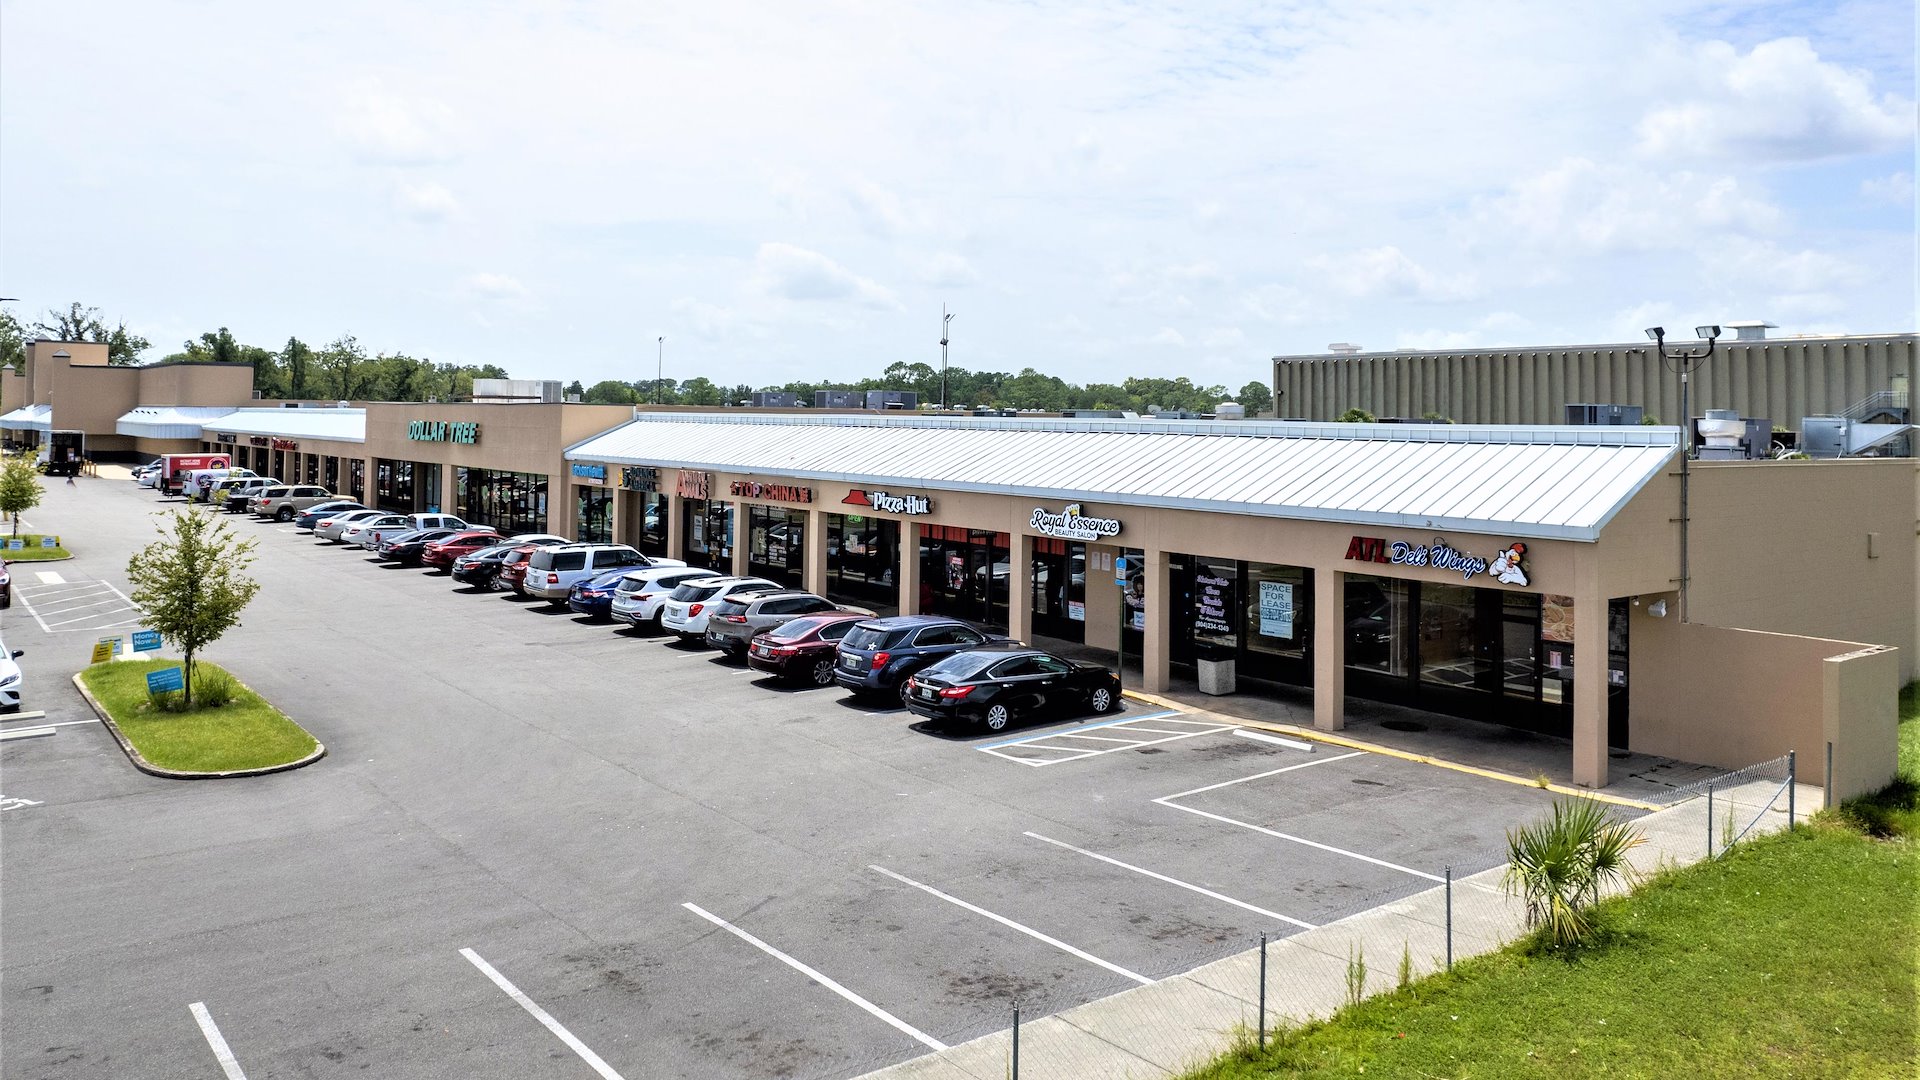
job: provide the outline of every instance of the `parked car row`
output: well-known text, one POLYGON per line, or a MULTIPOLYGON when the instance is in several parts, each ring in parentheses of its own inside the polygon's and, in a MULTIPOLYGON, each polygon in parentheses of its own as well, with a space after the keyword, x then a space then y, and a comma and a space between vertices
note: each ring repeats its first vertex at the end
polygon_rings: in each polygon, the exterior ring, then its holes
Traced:
MULTIPOLYGON (((509 591, 584 615, 718 650, 751 670, 816 687, 838 686, 862 698, 899 702, 914 714, 943 726, 999 731, 1015 723, 1050 716, 1108 712, 1120 706, 1120 682, 1104 665, 1067 659, 955 618, 937 615, 882 616, 764 578, 726 575, 643 553, 628 545, 579 543, 551 534, 504 535, 445 513, 391 514, 344 499, 299 506, 292 519, 297 529, 327 543, 354 545, 382 560, 443 570, 459 585, 481 592, 509 591)), ((301 497, 276 484, 252 497, 255 515, 286 522, 282 512, 301 497)))

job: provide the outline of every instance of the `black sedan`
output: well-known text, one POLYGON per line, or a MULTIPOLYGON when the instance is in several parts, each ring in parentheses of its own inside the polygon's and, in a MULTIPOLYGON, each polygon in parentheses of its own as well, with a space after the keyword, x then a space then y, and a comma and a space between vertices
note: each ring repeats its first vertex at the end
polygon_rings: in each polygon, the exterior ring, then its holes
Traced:
POLYGON ((1039 717, 1108 712, 1118 706, 1122 690, 1115 674, 1100 664, 1067 660, 1047 652, 1020 645, 994 645, 951 655, 910 678, 904 699, 910 711, 949 727, 974 726, 997 732, 1012 723, 1039 717))
POLYGON ((377 556, 382 559, 395 561, 404 566, 418 566, 423 564, 425 548, 428 544, 463 530, 441 527, 401 533, 389 538, 383 537, 378 545, 377 556))

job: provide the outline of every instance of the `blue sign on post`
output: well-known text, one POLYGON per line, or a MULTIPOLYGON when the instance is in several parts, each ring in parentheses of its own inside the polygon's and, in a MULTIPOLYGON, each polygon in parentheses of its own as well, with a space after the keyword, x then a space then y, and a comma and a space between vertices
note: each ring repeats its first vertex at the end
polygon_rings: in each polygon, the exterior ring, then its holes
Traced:
POLYGON ((1114 570, 1116 583, 1125 586, 1127 579, 1127 560, 1123 557, 1116 557, 1114 560, 1114 570))
POLYGON ((151 651, 158 650, 161 646, 161 636, 157 631, 147 630, 137 630, 132 633, 132 647, 134 651, 151 651))
POLYGON ((179 667, 170 667, 148 673, 146 677, 149 693, 159 693, 173 691, 180 691, 184 689, 183 669, 179 667))
POLYGON ((25 546, 25 541, 20 539, 15 538, 7 540, 7 546, 8 550, 23 550, 25 546))
POLYGON ((41 546, 44 548, 54 548, 58 546, 58 536, 47 535, 41 537, 41 546))

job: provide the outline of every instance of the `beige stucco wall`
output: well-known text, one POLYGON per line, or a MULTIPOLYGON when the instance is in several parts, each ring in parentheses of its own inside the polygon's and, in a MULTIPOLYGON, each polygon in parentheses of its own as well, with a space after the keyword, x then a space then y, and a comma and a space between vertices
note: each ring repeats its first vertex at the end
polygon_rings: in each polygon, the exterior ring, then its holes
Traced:
POLYGON ((1898 762, 1898 691, 1900 676, 1899 655, 1892 649, 1876 648, 1828 658, 1824 662, 1824 739, 1833 748, 1831 800, 1835 802, 1875 792, 1894 780, 1898 762))
POLYGON ((10 369, 0 373, 0 413, 9 412, 33 403, 31 393, 31 384, 23 371, 10 369))
POLYGON ((251 364, 176 364, 151 365, 133 370, 138 372, 138 399, 140 404, 153 405, 223 406, 248 407, 256 404, 252 399, 253 369, 251 364))
POLYGON ((1913 599, 1920 584, 1916 530, 1920 507, 1916 502, 1916 478, 1920 465, 1910 459, 1856 459, 1852 460, 1754 463, 1695 463, 1692 482, 1692 584, 1688 617, 1695 622, 1900 647, 1900 678, 1913 680, 1920 649, 1920 613, 1913 602, 1893 602, 1893 597, 1913 599))

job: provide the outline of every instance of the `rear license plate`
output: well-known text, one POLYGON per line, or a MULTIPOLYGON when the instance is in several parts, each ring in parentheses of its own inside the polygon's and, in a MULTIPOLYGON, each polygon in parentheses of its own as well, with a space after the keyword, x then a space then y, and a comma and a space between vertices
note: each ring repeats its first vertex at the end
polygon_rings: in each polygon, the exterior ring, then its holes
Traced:
POLYGON ((857 670, 859 666, 859 661, 857 657, 853 656, 842 657, 841 665, 848 670, 857 670))
POLYGON ((936 691, 930 687, 921 687, 919 690, 919 696, 924 699, 929 700, 934 700, 937 696, 936 691))

